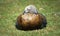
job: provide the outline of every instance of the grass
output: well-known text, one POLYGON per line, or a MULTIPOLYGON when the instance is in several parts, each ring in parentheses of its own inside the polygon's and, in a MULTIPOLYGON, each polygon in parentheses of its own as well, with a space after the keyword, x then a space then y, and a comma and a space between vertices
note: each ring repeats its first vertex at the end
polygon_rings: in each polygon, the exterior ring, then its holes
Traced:
POLYGON ((60 6, 59 3, 60 5, 60 0, 0 0, 0 36, 60 36, 60 6), (46 16, 47 20, 47 24, 48 23, 46 28, 39 30, 27 31, 17 30, 15 27, 16 20, 18 16, 18 14, 19 16, 21 12, 22 13, 24 9, 27 5, 29 5, 32 4, 36 6, 39 12, 40 13, 41 13, 46 16))

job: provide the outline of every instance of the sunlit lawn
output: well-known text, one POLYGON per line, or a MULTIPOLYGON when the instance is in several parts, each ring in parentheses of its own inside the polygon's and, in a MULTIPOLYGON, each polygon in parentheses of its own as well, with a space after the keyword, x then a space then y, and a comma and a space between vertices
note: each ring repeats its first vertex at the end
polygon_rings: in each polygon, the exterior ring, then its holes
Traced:
POLYGON ((0 0, 0 36, 60 36, 60 0, 0 0), (41 12, 44 16, 45 14, 45 16, 47 19, 47 23, 48 23, 46 28, 40 29, 39 30, 27 31, 17 30, 15 27, 16 20, 18 16, 19 15, 23 12, 25 7, 28 5, 32 4, 36 6, 40 14, 41 12))

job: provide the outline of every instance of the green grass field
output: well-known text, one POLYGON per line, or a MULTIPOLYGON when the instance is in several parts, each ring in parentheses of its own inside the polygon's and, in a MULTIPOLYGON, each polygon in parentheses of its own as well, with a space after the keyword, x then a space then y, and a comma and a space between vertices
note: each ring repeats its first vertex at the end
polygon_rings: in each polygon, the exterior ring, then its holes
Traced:
POLYGON ((0 0, 0 36, 60 36, 60 0, 0 0), (37 8, 40 14, 41 12, 44 16, 45 14, 45 16, 47 19, 47 23, 48 23, 46 28, 40 29, 39 30, 27 31, 17 30, 15 27, 16 20, 18 16, 18 14, 19 16, 21 12, 22 13, 24 9, 27 5, 31 5, 31 4, 35 5, 37 8))

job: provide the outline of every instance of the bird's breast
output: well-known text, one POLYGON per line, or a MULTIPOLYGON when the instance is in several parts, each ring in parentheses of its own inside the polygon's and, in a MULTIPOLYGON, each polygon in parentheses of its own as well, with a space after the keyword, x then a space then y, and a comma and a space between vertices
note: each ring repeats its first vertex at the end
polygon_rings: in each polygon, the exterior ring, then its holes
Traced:
POLYGON ((25 14, 22 14, 19 16, 17 22, 18 20, 18 25, 19 25, 25 28, 30 27, 34 27, 40 25, 41 25, 42 21, 42 20, 39 14, 36 14, 29 13, 25 14))

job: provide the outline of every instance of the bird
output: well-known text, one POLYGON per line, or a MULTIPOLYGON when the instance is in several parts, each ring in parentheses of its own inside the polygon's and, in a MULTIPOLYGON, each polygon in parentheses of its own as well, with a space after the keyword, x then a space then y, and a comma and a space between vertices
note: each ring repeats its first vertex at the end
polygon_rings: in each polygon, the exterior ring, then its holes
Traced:
POLYGON ((29 5, 25 7, 24 12, 17 17, 16 25, 15 25, 17 29, 22 30, 30 30, 41 29, 45 27, 46 27, 47 22, 46 18, 43 14, 39 13, 38 12, 38 11, 34 5, 29 5))

